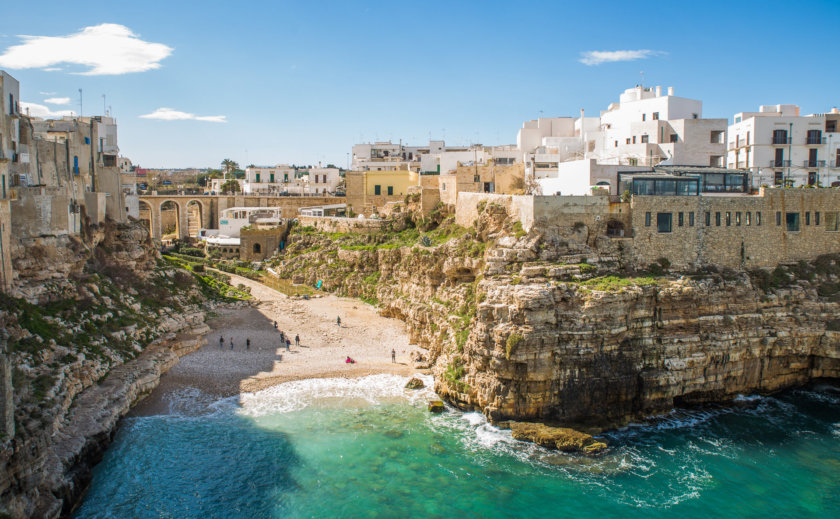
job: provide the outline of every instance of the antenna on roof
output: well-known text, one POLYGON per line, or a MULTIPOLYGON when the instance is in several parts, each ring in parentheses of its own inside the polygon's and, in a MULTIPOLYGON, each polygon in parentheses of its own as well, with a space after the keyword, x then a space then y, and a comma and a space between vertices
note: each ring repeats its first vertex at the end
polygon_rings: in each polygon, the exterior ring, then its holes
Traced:
POLYGON ((645 83, 644 76, 644 71, 640 71, 639 73, 641 77, 641 87, 644 88, 644 81, 645 83))

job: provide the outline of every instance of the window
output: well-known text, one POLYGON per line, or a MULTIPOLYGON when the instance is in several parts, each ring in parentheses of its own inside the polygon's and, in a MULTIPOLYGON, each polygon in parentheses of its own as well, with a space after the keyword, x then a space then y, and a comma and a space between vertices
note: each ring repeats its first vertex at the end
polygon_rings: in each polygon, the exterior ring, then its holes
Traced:
POLYGON ((480 175, 474 175, 474 183, 479 183, 480 181, 480 175))
POLYGON ((820 212, 816 211, 815 210, 814 217, 814 224, 815 226, 819 226, 820 224, 820 212))
POLYGON ((649 141, 649 136, 647 135, 642 135, 641 138, 641 143, 648 143, 649 141))
POLYGON ((761 212, 756 212, 756 225, 759 226, 761 225, 761 212))
POLYGON ((390 196, 394 194, 394 191, 393 186, 387 186, 387 194, 390 196))
POLYGON ((679 212, 678 215, 678 226, 681 227, 684 225, 684 214, 683 212, 679 212))
POLYGON ((715 218, 716 226, 718 226, 718 228, 721 224, 721 214, 720 212, 716 212, 715 214, 715 218))
POLYGON ((646 227, 650 227, 651 225, 651 214, 650 212, 646 212, 645 215, 645 225, 646 227))
POLYGON ((669 138, 669 142, 672 143, 678 143, 678 135, 676 134, 671 134, 669 138))
POLYGON ((626 139, 626 144, 629 144, 627 145, 631 144, 631 139, 629 138, 626 139))
POLYGON ((442 186, 441 190, 444 191, 446 191, 446 183, 443 183, 442 186))
POLYGON ((710 132, 710 143, 723 143, 724 133, 724 131, 720 130, 714 130, 710 132))
POLYGON ((775 171, 777 172, 774 172, 774 185, 782 185, 784 180, 783 176, 783 172, 779 171, 775 171))
POLYGON ((659 113, 657 112, 653 112, 652 115, 652 120, 659 120, 659 113))
POLYGON ((255 182, 260 184, 261 180, 260 176, 261 177, 259 173, 257 173, 256 176, 255 182))
POLYGON ((731 226, 731 212, 727 211, 725 214, 725 218, 726 226, 731 226))
POLYGON ((745 215, 746 218, 745 222, 747 226, 750 226, 751 224, 751 212, 746 212, 745 215))
POLYGON ((632 143, 635 144, 636 142, 636 136, 632 136, 632 143))
POLYGON ((800 214, 797 212, 790 212, 785 215, 786 226, 786 230, 792 232, 798 232, 800 229, 800 214))
POLYGON ((811 220, 810 216, 810 212, 805 212, 805 225, 808 226, 810 225, 810 220, 811 220))
POLYGON ((740 226, 741 224, 741 212, 739 211, 735 213, 735 224, 736 226, 740 226))
POLYGON ((705 211, 705 226, 711 226, 711 213, 707 211, 706 213, 705 211))
POLYGON ((840 231, 840 218, 837 217, 840 213, 836 212, 825 212, 825 230, 828 232, 835 232, 840 231))
POLYGON ((687 213, 689 214, 688 222, 689 227, 693 227, 695 222, 694 220, 695 218, 695 214, 696 213, 692 212, 687 213))
POLYGON ((788 143, 787 134, 787 130, 779 129, 781 130, 773 130, 773 139, 772 144, 777 145, 784 145, 788 143))
POLYGON ((839 167, 840 169, 840 149, 839 147, 836 151, 835 167, 839 167))
POLYGON ((817 149, 809 149, 809 156, 808 160, 807 167, 816 167, 817 165, 817 149))
POLYGON ((276 174, 272 173, 270 175, 270 183, 274 183, 275 181, 275 175, 276 174))
POLYGON ((374 194, 377 195, 381 195, 381 185, 375 185, 374 188, 374 194))
POLYGON ((643 113, 642 116, 642 121, 645 121, 646 119, 646 114, 643 113))
POLYGON ((814 144, 821 144, 821 130, 808 130, 807 135, 807 144, 811 145, 814 144))
POLYGON ((784 161, 783 163, 784 149, 782 148, 776 148, 774 154, 775 152, 775 157, 774 161, 773 166, 779 168, 779 167, 783 167, 784 161))
POLYGON ((657 213, 657 231, 660 233, 670 233, 672 226, 672 213, 657 213))
POLYGON ((616 139, 615 142, 614 147, 617 147, 618 146, 618 142, 616 139))

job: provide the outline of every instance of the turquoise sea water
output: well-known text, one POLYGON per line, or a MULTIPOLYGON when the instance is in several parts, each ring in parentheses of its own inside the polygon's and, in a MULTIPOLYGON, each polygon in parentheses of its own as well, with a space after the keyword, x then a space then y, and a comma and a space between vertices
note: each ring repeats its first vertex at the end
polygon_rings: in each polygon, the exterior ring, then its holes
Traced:
POLYGON ((76 518, 185 517, 215 518, 310 517, 678 517, 682 519, 717 517, 840 517, 840 393, 830 388, 791 391, 772 397, 742 397, 732 405, 681 411, 604 435, 611 448, 603 455, 593 458, 556 453, 512 440, 508 432, 489 426, 480 414, 453 411, 431 416, 423 405, 433 394, 403 390, 406 379, 385 374, 354 380, 312 380, 284 384, 259 393, 213 402, 193 389, 169 395, 172 414, 126 419, 102 462, 96 469, 93 483, 76 518))

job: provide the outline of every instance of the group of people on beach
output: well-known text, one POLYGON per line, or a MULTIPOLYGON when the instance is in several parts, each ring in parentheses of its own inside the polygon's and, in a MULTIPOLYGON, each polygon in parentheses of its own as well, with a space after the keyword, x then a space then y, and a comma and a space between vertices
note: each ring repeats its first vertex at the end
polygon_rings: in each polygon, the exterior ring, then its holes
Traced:
MULTIPOLYGON (((280 345, 281 349, 285 346, 286 351, 290 353, 291 341, 291 337, 281 330, 279 330, 280 338, 280 345)), ((221 351, 224 347, 224 336, 219 336, 219 348, 221 351)), ((357 362, 348 355, 345 360, 345 363, 350 364, 354 364, 357 362)), ((300 347, 300 337, 297 333, 294 338, 295 344, 296 347, 300 347)), ((396 363, 396 351, 392 348, 391 355, 392 363, 396 363)), ((250 346, 251 342, 249 336, 245 341, 246 350, 250 350, 250 346)), ((234 349, 234 338, 230 337, 229 342, 231 351, 234 349)), ((337 326, 341 328, 341 318, 339 315, 336 320, 337 326)), ((277 321, 273 321, 274 330, 278 330, 278 325, 277 321)))

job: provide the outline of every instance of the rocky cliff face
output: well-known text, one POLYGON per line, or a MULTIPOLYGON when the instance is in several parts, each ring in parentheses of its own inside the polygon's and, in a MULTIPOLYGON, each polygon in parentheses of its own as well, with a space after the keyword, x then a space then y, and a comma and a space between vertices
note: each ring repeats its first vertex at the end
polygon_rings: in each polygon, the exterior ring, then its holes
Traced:
POLYGON ((475 229, 458 229, 445 222, 440 228, 423 233, 411 228, 374 238, 347 234, 324 234, 297 228, 279 271, 301 283, 322 280, 326 289, 380 303, 382 313, 405 320, 415 341, 428 349, 428 359, 418 359, 432 364, 438 393, 462 407, 479 409, 494 420, 535 420, 601 428, 619 425, 636 418, 667 411, 676 405, 726 399, 741 393, 770 392, 821 378, 840 378, 840 302, 840 257, 824 256, 811 262, 764 272, 667 272, 667 262, 649 267, 652 272, 630 273, 621 270, 621 241, 589 236, 587 228, 522 232, 495 208, 487 207, 475 229))
POLYGON ((88 484, 91 469, 107 446, 119 420, 136 400, 156 386, 159 376, 183 354, 198 346, 197 334, 203 330, 204 311, 208 306, 204 293, 191 274, 178 270, 161 261, 143 226, 108 224, 87 227, 82 237, 42 237, 15 244, 13 260, 17 276, 12 296, 0 294, 0 327, 7 334, 7 355, 12 367, 15 430, 0 437, 0 516, 23 517, 54 517, 70 511, 88 484))

